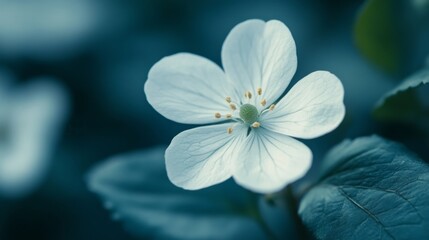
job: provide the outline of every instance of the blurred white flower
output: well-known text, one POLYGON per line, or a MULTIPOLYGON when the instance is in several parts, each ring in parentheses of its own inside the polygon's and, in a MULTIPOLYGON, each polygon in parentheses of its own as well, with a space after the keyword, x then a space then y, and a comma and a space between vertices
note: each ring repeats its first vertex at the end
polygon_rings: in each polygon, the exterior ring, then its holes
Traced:
POLYGON ((168 176, 173 183, 180 187, 191 190, 204 188, 224 181, 232 176, 238 184, 255 192, 268 193, 277 191, 304 175, 311 166, 312 154, 309 148, 292 137, 308 139, 318 137, 335 129, 343 119, 345 112, 343 101, 344 91, 340 80, 329 72, 323 71, 314 72, 305 77, 292 87, 288 93, 276 103, 288 86, 296 70, 297 64, 295 43, 289 30, 283 23, 273 20, 266 22, 259 20, 248 20, 234 27, 225 40, 222 50, 222 60, 224 71, 208 59, 193 54, 181 53, 164 58, 155 64, 150 71, 145 87, 145 93, 150 104, 160 113, 167 118, 177 122, 189 124, 198 124, 221 123, 214 125, 195 128, 181 133, 175 137, 165 153, 168 176))
POLYGON ((429 7, 429 0, 413 0, 411 1, 413 6, 420 14, 424 14, 427 10, 429 7))
POLYGON ((18 87, 13 87, 11 82, 4 76, 0 75, 0 195, 8 197, 19 197, 29 193, 39 185, 45 176, 58 136, 68 111, 68 98, 63 88, 53 81, 45 78, 35 79, 18 87))
POLYGON ((3 57, 29 57, 41 60, 48 60, 62 58, 75 54, 87 43, 88 43, 117 27, 117 22, 122 21, 123 16, 114 11, 110 1, 88 0, 40 0, 36 1, 18 0, 11 1, 5 0, 0 0, 0 52, 3 57))

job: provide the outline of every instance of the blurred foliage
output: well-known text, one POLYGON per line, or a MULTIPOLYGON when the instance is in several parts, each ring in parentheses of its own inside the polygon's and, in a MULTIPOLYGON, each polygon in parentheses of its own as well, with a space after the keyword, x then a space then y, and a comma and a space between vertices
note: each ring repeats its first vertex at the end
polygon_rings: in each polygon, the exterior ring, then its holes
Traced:
POLYGON ((387 0, 368 0, 359 13, 355 28, 355 34, 356 42, 363 54, 376 64, 388 71, 394 73, 398 71, 405 60, 402 46, 405 46, 403 37, 404 35, 398 25, 398 16, 395 12, 397 5, 395 1, 387 0))
POLYGON ((262 221, 257 204, 257 196, 234 184, 230 181, 210 188, 198 191, 187 191, 172 185, 167 176, 165 169, 164 157, 165 147, 159 147, 153 149, 114 157, 96 168, 89 174, 88 180, 89 188, 102 197, 105 206, 112 211, 113 218, 122 221, 130 232, 141 237, 153 237, 159 239, 226 239, 249 238, 262 239, 265 235, 262 227, 257 225, 262 221))
POLYGON ((429 83, 429 69, 424 69, 405 79, 403 82, 383 96, 379 101, 374 111, 374 115, 377 120, 384 122, 423 123, 427 123, 429 110, 422 102, 423 98, 427 98, 429 92, 424 90, 428 89, 425 85, 429 83), (424 92, 419 95, 419 90, 424 92))
POLYGON ((427 53, 429 46, 426 45, 429 40, 427 32, 429 28, 428 22, 429 18, 429 8, 424 1, 416 1, 400 0, 396 1, 386 0, 367 0, 359 12, 356 20, 354 32, 357 47, 361 50, 362 54, 375 64, 386 71, 397 76, 402 76, 414 70, 422 61, 424 56, 418 53, 423 52, 427 53))

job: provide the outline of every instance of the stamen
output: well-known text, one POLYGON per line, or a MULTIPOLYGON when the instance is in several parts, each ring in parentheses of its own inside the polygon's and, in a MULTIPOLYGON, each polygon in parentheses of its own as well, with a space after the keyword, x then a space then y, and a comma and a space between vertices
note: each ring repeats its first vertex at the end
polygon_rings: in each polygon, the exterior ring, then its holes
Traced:
POLYGON ((233 128, 231 127, 230 127, 227 129, 227 133, 230 134, 233 132, 233 128))
POLYGON ((265 106, 267 102, 266 103, 266 99, 264 99, 259 103, 263 106, 265 106))
POLYGON ((219 113, 215 113, 215 118, 221 118, 221 114, 219 113))
POLYGON ((275 106, 275 104, 271 104, 273 105, 270 105, 269 110, 272 111, 274 110, 275 106))
POLYGON ((247 91, 247 93, 245 95, 247 94, 247 98, 250 99, 252 98, 252 96, 251 92, 247 91))
POLYGON ((262 88, 258 88, 257 91, 258 95, 261 95, 262 93, 262 88))
POLYGON ((226 102, 231 103, 231 97, 228 96, 225 98, 226 102))
POLYGON ((230 105, 230 107, 233 111, 236 110, 236 105, 232 103, 230 103, 229 107, 230 105))
POLYGON ((258 122, 254 122, 251 126, 254 128, 258 128, 262 125, 258 122))
POLYGON ((226 114, 226 118, 229 118, 227 119, 232 118, 232 114, 226 114))

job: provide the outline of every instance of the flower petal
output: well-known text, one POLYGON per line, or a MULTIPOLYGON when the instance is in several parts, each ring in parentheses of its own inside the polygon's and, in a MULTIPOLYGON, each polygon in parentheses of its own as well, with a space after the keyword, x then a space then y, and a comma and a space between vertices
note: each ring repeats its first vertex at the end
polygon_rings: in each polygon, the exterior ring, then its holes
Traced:
POLYGON ((235 85, 237 93, 241 97, 246 91, 250 91, 256 96, 258 88, 262 88, 262 94, 260 98, 252 98, 253 104, 257 105, 264 97, 269 104, 278 99, 287 87, 296 70, 297 64, 296 47, 292 36, 289 30, 282 22, 275 20, 265 22, 261 20, 249 20, 239 24, 231 30, 223 45, 222 52, 222 61, 224 69, 228 77, 235 85))
POLYGON ((216 112, 224 114, 230 111, 224 97, 229 96, 233 89, 227 90, 228 84, 224 73, 216 64, 205 58, 196 55, 185 53, 179 53, 162 59, 155 64, 151 69, 144 89, 148 101, 160 114, 169 119, 177 122, 191 124, 202 124, 222 121, 214 117, 216 112))
POLYGON ((172 141, 165 154, 166 161, 167 173, 170 181, 176 185, 185 189, 192 190, 200 189, 220 183, 231 177, 232 161, 236 158, 237 150, 244 141, 246 134, 246 127, 241 124, 237 126, 231 134, 227 134, 227 129, 233 125, 230 123, 200 127, 185 131, 177 135, 172 141))
POLYGON ((288 184, 300 178, 307 172, 311 165, 312 159, 312 154, 310 149, 302 143, 290 137, 260 128, 252 130, 243 146, 240 157, 236 163, 235 169, 233 175, 236 182, 246 188, 261 193, 272 193, 280 190, 288 184))
POLYGON ((344 91, 341 81, 334 75, 325 71, 316 71, 306 76, 296 84, 292 88, 279 102, 272 112, 268 112, 261 117, 262 125, 266 129, 291 136, 307 139, 318 137, 331 131, 337 127, 343 119, 345 114, 345 107, 343 103, 344 91))

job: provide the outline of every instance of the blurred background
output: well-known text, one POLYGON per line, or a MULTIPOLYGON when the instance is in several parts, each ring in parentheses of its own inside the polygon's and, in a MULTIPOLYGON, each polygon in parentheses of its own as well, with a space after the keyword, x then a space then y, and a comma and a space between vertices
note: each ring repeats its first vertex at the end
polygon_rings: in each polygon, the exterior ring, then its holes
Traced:
MULTIPOLYGON (((177 133, 192 126, 177 124, 164 118, 152 109, 145 99, 143 88, 149 68, 162 57, 179 52, 189 52, 204 56, 220 64, 220 51, 226 35, 238 23, 253 18, 281 20, 289 27, 297 44, 298 68, 293 83, 315 70, 328 70, 337 75, 344 83, 347 115, 342 125, 335 131, 319 139, 305 141, 313 150, 315 163, 307 178, 312 178, 323 155, 328 149, 345 138, 371 134, 375 132, 394 139, 405 136, 408 124, 380 127, 372 117, 372 109, 379 98, 404 78, 422 67, 428 54, 429 31, 420 31, 420 26, 413 23, 408 12, 398 17, 417 35, 401 34, 391 41, 402 40, 395 47, 401 53, 387 58, 401 60, 379 64, 367 58, 356 45, 355 23, 364 1, 313 0, 209 0, 203 1, 165 0, 0 0, 0 169, 0 240, 36 239, 51 240, 94 239, 135 239, 124 231, 121 225, 113 221, 95 194, 88 191, 84 177, 93 166, 116 154, 168 144, 177 133)), ((427 9, 428 3, 424 1, 410 1, 416 9, 427 9)), ((380 18, 373 21, 382 23, 384 14, 380 14, 380 18)), ((410 145, 419 152, 419 146, 410 145)), ((382 56, 391 56, 384 52, 382 56)))

